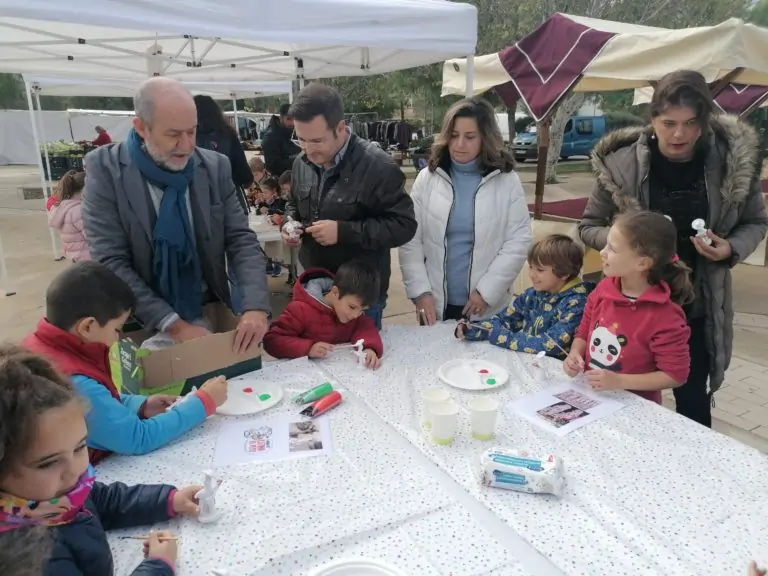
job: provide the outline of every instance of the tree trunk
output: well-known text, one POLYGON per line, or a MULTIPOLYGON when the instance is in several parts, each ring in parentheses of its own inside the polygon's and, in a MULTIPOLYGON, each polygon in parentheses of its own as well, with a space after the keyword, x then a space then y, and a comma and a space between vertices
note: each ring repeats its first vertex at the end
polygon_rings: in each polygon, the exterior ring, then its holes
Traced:
POLYGON ((549 147, 547 156, 546 175, 546 183, 552 183, 556 182, 556 165, 559 159, 563 140, 563 133, 566 124, 573 114, 577 112, 585 100, 585 94, 581 93, 573 93, 562 101, 558 107, 554 116, 551 121, 549 147))
POLYGON ((515 116, 516 108, 506 107, 507 119, 508 129, 509 143, 511 149, 516 135, 515 124, 515 116))

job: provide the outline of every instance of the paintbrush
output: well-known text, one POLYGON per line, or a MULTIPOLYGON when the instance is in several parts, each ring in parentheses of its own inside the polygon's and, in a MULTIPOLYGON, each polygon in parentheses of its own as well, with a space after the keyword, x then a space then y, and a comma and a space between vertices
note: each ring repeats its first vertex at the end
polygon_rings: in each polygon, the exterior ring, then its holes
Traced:
MULTIPOLYGON (((119 536, 118 539, 124 540, 128 539, 133 540, 143 540, 145 541, 150 539, 151 535, 143 535, 139 536, 119 536)), ((159 539, 161 541, 176 541, 179 539, 174 536, 168 537, 164 536, 160 536, 159 539)))
POLYGON ((566 356, 564 357, 568 357, 569 353, 568 351, 567 351, 555 341, 556 340, 547 334, 548 339, 566 356))

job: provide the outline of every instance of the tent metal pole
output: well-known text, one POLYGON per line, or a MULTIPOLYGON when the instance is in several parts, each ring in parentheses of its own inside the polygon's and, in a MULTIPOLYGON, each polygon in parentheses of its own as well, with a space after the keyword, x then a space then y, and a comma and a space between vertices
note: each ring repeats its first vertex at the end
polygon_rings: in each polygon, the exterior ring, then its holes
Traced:
POLYGON ((471 98, 474 94, 474 88, 473 90, 475 70, 474 63, 474 54, 470 54, 472 55, 468 55, 466 62, 466 79, 465 83, 466 95, 467 98, 471 98))
MULTIPOLYGON (((31 91, 29 83, 25 81, 26 94, 35 145, 38 151, 37 158, 38 167, 40 175, 42 189, 45 193, 47 185, 44 169, 42 155, 39 153, 40 149, 40 141, 38 134, 35 118, 34 107, 31 91)), ((56 237, 54 230, 48 226, 54 258, 57 261, 62 260, 64 257, 59 255, 56 237)), ((49 216, 46 209, 46 216, 49 216)))
MULTIPOLYGON (((34 91, 34 96, 36 107, 36 115, 39 121, 40 135, 41 140, 44 144, 43 145, 44 155, 47 172, 50 179, 52 174, 51 169, 46 137, 44 130, 44 125, 42 115, 42 110, 39 96, 39 92, 36 88, 34 91)), ((44 191, 46 199, 52 195, 52 191, 49 185, 44 191)))
POLYGON ((234 92, 229 96, 231 96, 233 109, 235 130, 239 140, 240 138, 240 129, 238 113, 236 94, 234 92))
POLYGON ((0 236, 0 282, 2 285, 6 297, 8 297, 16 294, 16 292, 11 289, 11 286, 8 272, 6 264, 5 257, 2 245, 2 239, 0 236))

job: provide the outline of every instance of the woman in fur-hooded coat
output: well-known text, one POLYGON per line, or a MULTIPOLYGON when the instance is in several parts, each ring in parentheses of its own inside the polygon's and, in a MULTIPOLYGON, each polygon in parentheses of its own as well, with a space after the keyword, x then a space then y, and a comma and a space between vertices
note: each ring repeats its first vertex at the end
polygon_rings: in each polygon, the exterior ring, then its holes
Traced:
POLYGON ((691 370, 688 382, 674 390, 678 413, 710 427, 712 394, 722 385, 732 354, 733 316, 731 268, 746 258, 757 248, 768 230, 768 224, 760 181, 762 166, 755 130, 735 116, 716 115, 708 86, 700 73, 689 71, 677 71, 662 78, 656 87, 651 107, 651 126, 619 129, 606 135, 593 149, 592 162, 596 177, 596 185, 579 226, 580 237, 587 246, 600 250, 605 248, 608 228, 616 214, 634 210, 652 210, 668 215, 678 230, 677 248, 679 259, 691 267, 696 298, 685 310, 691 329, 690 342, 691 370), (699 218, 705 221, 712 245, 695 238, 692 221, 699 218))

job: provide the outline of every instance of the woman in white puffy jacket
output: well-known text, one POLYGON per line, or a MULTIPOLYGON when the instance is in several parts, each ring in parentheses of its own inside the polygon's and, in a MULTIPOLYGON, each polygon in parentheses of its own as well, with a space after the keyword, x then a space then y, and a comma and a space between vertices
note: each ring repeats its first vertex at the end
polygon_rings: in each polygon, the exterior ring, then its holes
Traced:
POLYGON ((492 315, 508 303, 511 286, 524 264, 531 239, 529 215, 522 184, 516 172, 512 155, 505 149, 492 106, 480 97, 459 101, 446 112, 441 133, 436 136, 428 167, 420 172, 411 190, 418 227, 415 237, 398 251, 407 296, 414 301, 421 323, 432 325, 438 321, 466 317, 480 318, 492 315))

